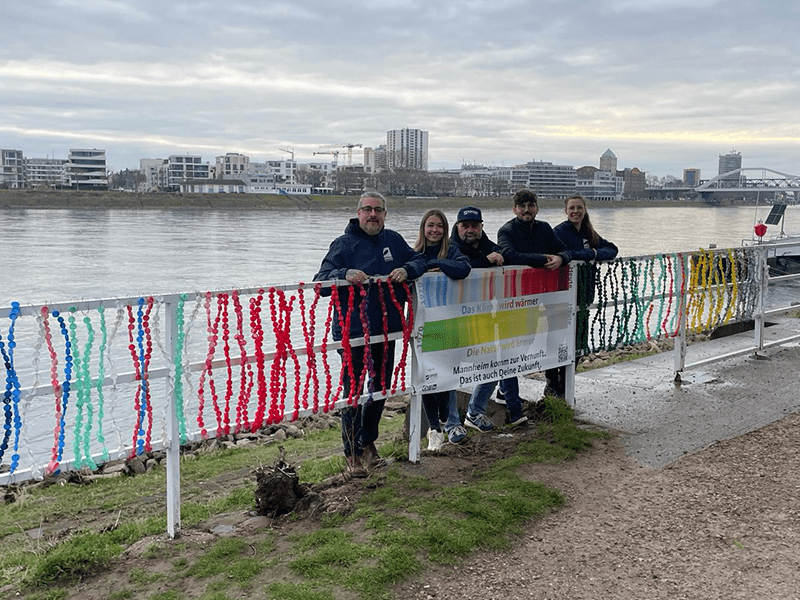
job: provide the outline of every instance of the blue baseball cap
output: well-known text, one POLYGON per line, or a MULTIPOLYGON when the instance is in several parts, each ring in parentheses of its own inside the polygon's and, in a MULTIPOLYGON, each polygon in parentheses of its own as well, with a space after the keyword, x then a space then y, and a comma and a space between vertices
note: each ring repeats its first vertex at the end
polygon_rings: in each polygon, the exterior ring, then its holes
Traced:
POLYGON ((474 221, 483 222, 482 215, 480 209, 473 207, 465 207, 460 209, 458 213, 456 222, 465 221, 474 221))

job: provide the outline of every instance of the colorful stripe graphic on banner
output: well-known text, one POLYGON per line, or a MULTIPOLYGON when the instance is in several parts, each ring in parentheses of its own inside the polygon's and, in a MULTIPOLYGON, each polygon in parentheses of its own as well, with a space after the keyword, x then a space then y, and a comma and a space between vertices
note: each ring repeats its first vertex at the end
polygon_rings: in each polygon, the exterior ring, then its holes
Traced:
POLYGON ((425 306, 431 308, 455 304, 488 301, 500 296, 507 298, 525 295, 530 295, 569 290, 569 269, 564 268, 551 271, 544 269, 522 268, 513 268, 500 273, 498 269, 475 270, 468 279, 456 281, 452 280, 443 275, 436 277, 425 277, 416 284, 419 301, 425 306), (502 289, 495 288, 502 280, 502 289))
POLYGON ((486 313, 424 323, 421 351, 428 352, 458 348, 504 340, 522 335, 530 335, 550 331, 559 331, 568 328, 571 308, 569 304, 551 304, 546 307, 534 306, 527 308, 500 311, 496 314, 486 313))

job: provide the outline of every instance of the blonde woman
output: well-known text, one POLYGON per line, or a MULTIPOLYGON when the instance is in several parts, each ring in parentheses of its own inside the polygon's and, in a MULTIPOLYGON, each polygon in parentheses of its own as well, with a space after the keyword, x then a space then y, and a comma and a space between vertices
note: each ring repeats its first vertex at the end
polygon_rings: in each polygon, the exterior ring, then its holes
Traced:
MULTIPOLYGON (((613 260, 618 255, 618 248, 611 242, 601 237, 595 230, 589 216, 586 199, 579 195, 575 195, 565 199, 565 212, 567 219, 555 227, 554 232, 567 247, 573 260, 591 263, 579 270, 579 281, 578 316, 576 332, 576 358, 580 351, 588 348, 588 306, 593 303, 597 268, 593 262, 613 260)), ((556 395, 563 395, 564 373, 563 366, 555 388, 556 395)))
MULTIPOLYGON (((446 217, 440 210, 432 209, 425 213, 421 222, 418 238, 412 249, 425 256, 428 271, 440 271, 452 279, 463 279, 471 272, 471 266, 469 261, 455 245, 451 245, 448 236, 448 225, 446 217)), ((466 438, 466 432, 461 424, 457 408, 455 391, 445 391, 422 395, 422 401, 430 427, 427 434, 428 440, 428 450, 435 451, 440 450, 444 442, 443 426, 451 443, 462 443, 466 438)))

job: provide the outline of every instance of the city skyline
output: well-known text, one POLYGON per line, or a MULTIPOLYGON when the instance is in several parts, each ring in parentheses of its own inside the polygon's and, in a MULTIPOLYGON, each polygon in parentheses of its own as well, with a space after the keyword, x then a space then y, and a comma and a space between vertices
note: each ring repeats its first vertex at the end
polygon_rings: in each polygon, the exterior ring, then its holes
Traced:
POLYGON ((429 169, 456 168, 464 164, 510 166, 532 160, 575 166, 594 165, 608 147, 617 155, 620 167, 636 167, 652 175, 681 177, 685 168, 698 168, 706 176, 716 172, 718 157, 734 149, 742 153, 744 167, 764 167, 791 174, 800 174, 800 125, 795 117, 800 64, 790 26, 800 20, 800 8, 791 3, 700 0, 611 0, 607 3, 505 0, 460 2, 397 0, 379 5, 354 0, 337 4, 314 2, 261 4, 245 0, 235 6, 157 1, 82 3, 71 0, 37 0, 4 8, 9 27, 0 51, 0 147, 21 149, 27 157, 67 156, 69 148, 106 148, 111 171, 138 167, 138 159, 190 153, 212 158, 233 151, 272 161, 291 148, 298 162, 311 162, 320 147, 341 144, 381 145, 389 129, 415 128, 430 132, 429 169))

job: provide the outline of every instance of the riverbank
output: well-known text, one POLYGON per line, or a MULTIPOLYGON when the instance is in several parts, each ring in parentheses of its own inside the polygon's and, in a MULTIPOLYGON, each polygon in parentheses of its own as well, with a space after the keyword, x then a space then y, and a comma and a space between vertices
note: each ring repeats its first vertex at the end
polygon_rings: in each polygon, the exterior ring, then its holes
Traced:
MULTIPOLYGON (((70 191, 0 190, 0 210, 35 209, 65 209, 98 210, 116 209, 137 210, 333 210, 353 208, 358 200, 356 196, 240 194, 133 193, 114 191, 70 191)), ((388 196, 391 210, 441 208, 447 210, 455 210, 466 205, 476 205, 482 208, 505 208, 511 205, 511 196, 470 198, 456 197, 408 197, 388 196)), ((704 206, 701 202, 678 201, 635 201, 625 200, 617 202, 596 202, 591 205, 597 208, 688 206, 704 206)), ((543 208, 561 208, 564 200, 542 198, 539 205, 543 208)))

